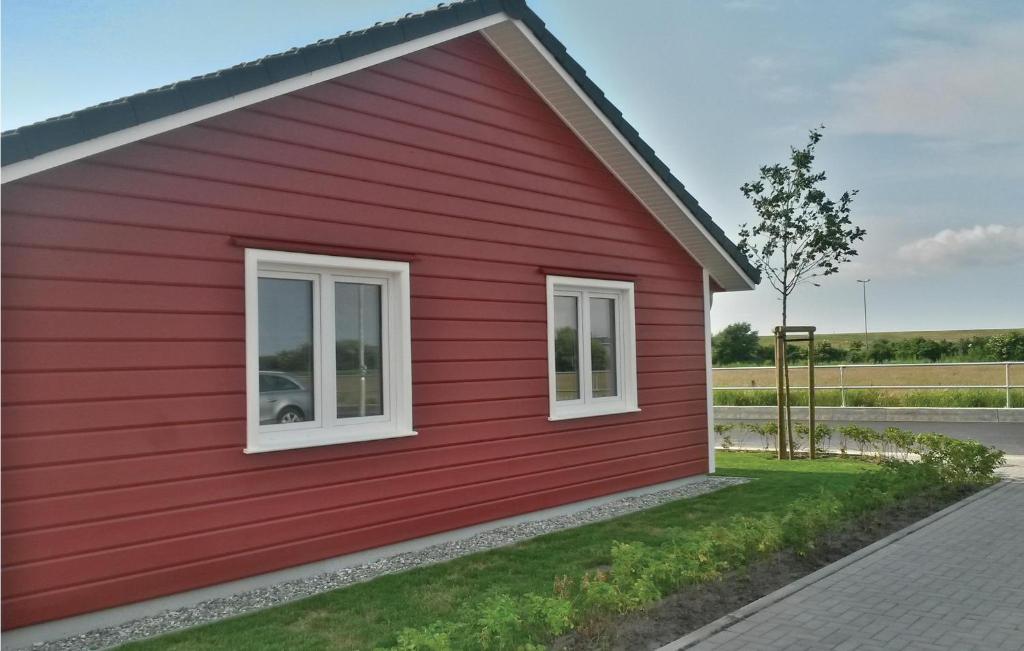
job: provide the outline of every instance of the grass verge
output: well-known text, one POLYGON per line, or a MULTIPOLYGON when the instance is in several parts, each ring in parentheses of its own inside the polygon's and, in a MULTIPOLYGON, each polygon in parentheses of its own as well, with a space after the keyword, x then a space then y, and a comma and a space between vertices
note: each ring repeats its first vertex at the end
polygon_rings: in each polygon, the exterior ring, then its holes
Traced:
MULTIPOLYGON (((846 407, 896 407, 1001 408, 1006 407, 1006 391, 999 389, 946 389, 924 390, 846 390, 846 407)), ((772 389, 733 391, 714 390, 714 405, 719 406, 776 406, 776 391, 772 389)), ((842 404, 839 390, 816 390, 816 405, 836 407, 842 404)), ((808 392, 804 390, 794 390, 790 393, 793 406, 806 406, 808 402, 808 392)), ((1024 389, 1011 389, 1010 405, 1015 408, 1024 408, 1024 389)))
POLYGON ((447 563, 388 576, 268 610, 129 645, 125 649, 321 649, 326 648, 369 649, 393 646, 401 629, 425 627, 439 620, 458 621, 464 606, 498 595, 549 594, 557 578, 611 565, 613 542, 627 540, 660 549, 679 539, 680 529, 695 542, 703 525, 723 524, 736 515, 783 514, 801 495, 814 494, 827 486, 837 490, 849 489, 862 473, 878 471, 875 465, 849 460, 825 459, 811 463, 780 463, 757 454, 719 453, 717 461, 719 475, 751 477, 759 481, 725 489, 693 499, 681 500, 604 522, 546 535, 514 546, 468 556, 447 563))
POLYGON ((386 648, 401 651, 450 651, 468 649, 531 651, 567 633, 585 637, 613 626, 623 615, 647 611, 678 590, 712 584, 782 551, 807 557, 823 537, 875 512, 924 496, 947 499, 992 481, 1003 454, 976 443, 932 434, 917 435, 891 427, 883 432, 852 430, 845 435, 869 439, 906 457, 916 453, 920 462, 896 461, 883 456, 878 466, 836 458, 780 463, 757 453, 725 453, 720 460, 721 473, 759 478, 757 482, 729 488, 692 500, 681 500, 610 521, 548 535, 516 545, 338 590, 303 601, 140 644, 135 648, 386 648))

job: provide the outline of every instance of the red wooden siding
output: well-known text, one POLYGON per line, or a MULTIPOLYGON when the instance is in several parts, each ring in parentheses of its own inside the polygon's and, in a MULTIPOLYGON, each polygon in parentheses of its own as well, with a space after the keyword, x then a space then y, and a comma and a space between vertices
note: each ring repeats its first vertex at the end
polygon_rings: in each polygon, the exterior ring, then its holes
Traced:
POLYGON ((701 270, 500 57, 479 37, 471 36, 361 72, 10 183, 3 194, 3 627, 10 628, 208 585, 514 514, 703 472, 708 467, 701 270), (243 252, 232 236, 411 253, 415 437, 245 456, 243 252), (548 422, 545 280, 539 266, 635 275, 641 413, 548 422))

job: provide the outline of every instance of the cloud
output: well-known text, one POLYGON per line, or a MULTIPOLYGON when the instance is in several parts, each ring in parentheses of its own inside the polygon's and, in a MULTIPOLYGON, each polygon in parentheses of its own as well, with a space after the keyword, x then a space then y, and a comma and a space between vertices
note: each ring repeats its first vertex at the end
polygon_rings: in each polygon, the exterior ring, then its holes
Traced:
POLYGON ((807 101, 813 98, 817 94, 808 88, 792 82, 791 78, 800 78, 797 72, 798 66, 792 62, 768 55, 758 55, 749 58, 746 63, 746 74, 743 79, 744 84, 755 88, 757 93, 763 100, 777 104, 791 104, 807 101))
POLYGON ((777 7, 775 0, 726 0, 723 5, 727 9, 737 11, 748 11, 752 10, 759 11, 774 11, 777 7))
POLYGON ((891 13, 898 24, 906 30, 931 32, 940 31, 957 31, 963 27, 966 19, 971 15, 969 6, 962 4, 951 4, 947 2, 930 2, 918 1, 898 8, 891 13))
POLYGON ((1011 226, 994 224, 954 230, 947 229, 925 238, 914 241, 900 247, 897 251, 897 259, 915 271, 922 272, 944 269, 959 269, 972 267, 1017 265, 1024 263, 1024 226, 1011 226))
MULTIPOLYGON (((845 133, 906 135, 941 140, 965 140, 977 143, 1024 142, 1024 64, 1024 20, 976 28, 956 39, 919 38, 901 43, 889 61, 860 71, 834 88, 838 112, 828 123, 845 133)), ((927 21, 919 15, 919 22, 927 21)))

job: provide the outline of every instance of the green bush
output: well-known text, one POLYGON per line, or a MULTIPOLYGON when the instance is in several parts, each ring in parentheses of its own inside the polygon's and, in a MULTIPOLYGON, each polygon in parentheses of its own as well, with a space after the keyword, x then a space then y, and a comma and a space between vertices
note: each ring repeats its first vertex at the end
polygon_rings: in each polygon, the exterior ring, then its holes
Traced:
POLYGON ((777 449, 778 433, 778 428, 777 423, 771 422, 766 423, 748 423, 743 425, 747 430, 758 435, 761 439, 764 451, 768 451, 770 447, 773 450, 777 449))
POLYGON ((839 430, 847 441, 855 445, 859 454, 863 455, 871 451, 877 451, 876 444, 879 438, 879 434, 872 428, 854 425, 847 425, 839 428, 839 430))
POLYGON ((727 450, 733 448, 733 442, 731 436, 726 433, 732 431, 737 427, 735 424, 727 423, 720 423, 716 422, 714 425, 714 431, 720 440, 722 448, 727 450))
MULTIPOLYGON (((816 423, 815 428, 815 441, 814 439, 815 451, 818 454, 825 454, 830 449, 833 432, 831 427, 822 423, 816 423)), ((809 427, 807 423, 800 422, 794 424, 794 434, 793 438, 794 446, 794 451, 798 451, 802 449, 809 449, 810 445, 809 436, 809 427)))
POLYGON ((923 464, 933 467, 945 483, 956 486, 966 486, 980 484, 991 479, 996 469, 1005 463, 1005 456, 1002 451, 987 447, 980 443, 972 440, 960 440, 938 434, 919 434, 913 437, 913 446, 920 456, 923 464))
POLYGON ((448 651, 452 649, 452 634, 457 628, 454 624, 443 622, 435 622, 429 626, 419 629, 407 628, 402 630, 397 637, 397 645, 393 648, 399 651, 448 651))

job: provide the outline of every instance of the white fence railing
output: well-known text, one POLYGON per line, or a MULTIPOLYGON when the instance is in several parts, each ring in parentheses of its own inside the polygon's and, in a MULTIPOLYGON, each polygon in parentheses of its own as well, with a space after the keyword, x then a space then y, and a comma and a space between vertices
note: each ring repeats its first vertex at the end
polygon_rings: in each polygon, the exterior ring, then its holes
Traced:
MULTIPOLYGON (((1011 368, 1024 367, 1024 362, 956 362, 934 363, 859 364, 825 365, 815 365, 815 374, 838 368, 838 384, 828 385, 815 383, 815 391, 826 390, 840 390, 841 407, 847 407, 847 391, 879 389, 891 390, 974 389, 996 389, 1005 391, 1005 407, 1012 407, 1011 393, 1012 389, 1024 389, 1024 384, 1011 383, 1011 368), (1003 383, 993 384, 846 384, 846 371, 853 369, 890 369, 902 367, 970 367, 1003 367, 1003 383)), ((713 386, 714 391, 778 390, 773 382, 769 385, 731 386, 713 386)), ((774 367, 755 366, 714 368, 713 372, 747 371, 758 370, 774 372, 774 367)), ((809 368, 805 365, 798 366, 790 365, 791 372, 809 368)), ((791 384, 790 389, 807 389, 808 385, 800 386, 791 384)))

